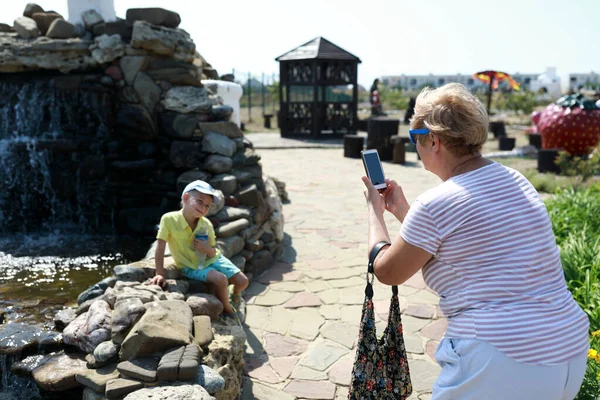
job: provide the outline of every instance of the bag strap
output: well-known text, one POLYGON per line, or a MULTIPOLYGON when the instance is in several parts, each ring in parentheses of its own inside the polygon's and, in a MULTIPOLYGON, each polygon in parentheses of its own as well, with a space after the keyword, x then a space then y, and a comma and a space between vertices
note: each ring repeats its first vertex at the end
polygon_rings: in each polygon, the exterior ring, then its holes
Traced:
MULTIPOLYGON (((369 256, 367 278, 367 285, 365 290, 365 294, 370 300, 373 296, 373 288, 372 283, 374 279, 374 262, 377 256, 384 246, 390 245, 390 243, 385 241, 380 241, 375 245, 371 251, 369 256), (371 274, 371 280, 369 280, 369 274, 371 274)), ((395 284, 392 288, 393 295, 398 295, 398 288, 395 284)))

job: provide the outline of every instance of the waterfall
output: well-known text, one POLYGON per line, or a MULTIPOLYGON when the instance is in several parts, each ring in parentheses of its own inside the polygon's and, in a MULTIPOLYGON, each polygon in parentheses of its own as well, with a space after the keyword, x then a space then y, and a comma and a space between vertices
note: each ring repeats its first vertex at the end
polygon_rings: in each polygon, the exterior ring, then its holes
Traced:
POLYGON ((100 224, 98 213, 106 187, 106 178, 91 180, 82 179, 80 171, 82 161, 91 156, 101 156, 104 142, 109 140, 110 103, 108 94, 79 90, 58 89, 54 85, 54 80, 46 79, 14 81, 0 81, 0 222, 0 233, 15 232, 25 233, 43 231, 47 232, 73 230, 77 232, 93 230, 100 224))
POLYGON ((10 366, 19 358, 17 357, 0 354, 0 400, 34 400, 41 399, 41 395, 38 386, 33 380, 20 377, 15 375, 10 372, 10 366))

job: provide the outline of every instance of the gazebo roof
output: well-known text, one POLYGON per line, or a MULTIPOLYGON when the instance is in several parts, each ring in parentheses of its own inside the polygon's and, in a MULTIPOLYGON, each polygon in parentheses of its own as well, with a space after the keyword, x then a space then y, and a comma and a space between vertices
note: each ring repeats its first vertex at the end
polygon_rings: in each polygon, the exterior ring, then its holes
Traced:
POLYGON ((353 61, 360 63, 362 61, 357 57, 322 37, 318 37, 276 58, 276 61, 305 60, 310 59, 327 59, 353 61))

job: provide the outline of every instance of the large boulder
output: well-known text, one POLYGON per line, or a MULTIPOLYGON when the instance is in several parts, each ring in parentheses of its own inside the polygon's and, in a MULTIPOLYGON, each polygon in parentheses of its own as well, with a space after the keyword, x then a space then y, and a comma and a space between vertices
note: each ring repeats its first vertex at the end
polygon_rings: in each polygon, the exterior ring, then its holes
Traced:
POLYGON ((149 303, 145 314, 129 333, 122 344, 119 354, 121 360, 128 360, 140 356, 149 355, 156 352, 164 351, 173 347, 190 344, 193 340, 192 331, 192 311, 187 303, 183 301, 163 301, 149 303))
POLYGON ((71 24, 63 19, 55 19, 50 25, 46 34, 47 37, 57 39, 66 39, 71 38, 75 36, 75 26, 71 24))
POLYGON ((146 400, 150 399, 155 400, 212 400, 213 398, 201 385, 174 385, 172 386, 161 386, 141 389, 127 395, 123 400, 146 400))
POLYGON ((210 153, 222 155, 228 157, 232 157, 235 152, 237 147, 235 142, 227 137, 223 135, 216 133, 209 132, 204 135, 202 143, 203 151, 210 153))
POLYGON ((110 36, 105 34, 94 38, 95 44, 90 47, 92 57, 97 63, 102 64, 109 63, 125 55, 125 48, 120 36, 118 35, 112 35, 110 36))
POLYGON ((116 302, 112 316, 111 333, 113 343, 121 344, 131 329, 139 320, 142 317, 146 310, 142 302, 138 297, 116 302))
POLYGON ((126 11, 126 19, 131 22, 140 21, 145 21, 154 25, 158 25, 170 28, 177 28, 181 21, 181 19, 178 13, 160 8, 133 8, 126 11))
POLYGON ((162 102, 163 106, 168 110, 184 114, 195 113, 209 113, 212 106, 218 103, 218 99, 213 96, 210 96, 206 89, 202 87, 190 86, 177 86, 167 91, 162 102))
POLYGON ((65 354, 63 350, 61 352, 48 356, 40 366, 33 371, 32 375, 37 384, 43 389, 49 391, 62 391, 78 387, 79 385, 76 379, 76 375, 84 373, 87 369, 83 354, 79 353, 71 354, 65 354))
POLYGON ((161 56, 172 57, 179 61, 189 62, 193 61, 195 50, 195 45, 189 36, 184 31, 153 25, 144 21, 135 21, 133 27, 131 43, 132 48, 147 50, 161 56))
POLYGON ((191 309, 194 316, 209 316, 213 320, 217 319, 223 311, 223 304, 214 296, 210 294, 198 293, 190 294, 187 299, 187 303, 191 309))
POLYGON ((34 3, 28 3, 25 8, 24 13, 23 11, 23 16, 31 18, 34 13, 44 12, 44 9, 40 6, 34 3))
POLYGON ((37 25, 36 21, 28 17, 18 17, 14 22, 14 28, 17 33, 20 37, 25 39, 34 38, 38 37, 40 33, 37 25))
POLYGON ((87 353, 92 353, 98 344, 110 339, 110 332, 111 316, 112 312, 108 303, 102 300, 96 300, 90 307, 88 311, 80 315, 64 329, 63 334, 64 343, 78 347, 83 351, 87 353))
POLYGON ((65 19, 60 14, 53 12, 41 12, 37 13, 34 13, 31 18, 37 23, 37 26, 40 31, 42 35, 46 35, 47 32, 53 21, 57 19, 65 19))

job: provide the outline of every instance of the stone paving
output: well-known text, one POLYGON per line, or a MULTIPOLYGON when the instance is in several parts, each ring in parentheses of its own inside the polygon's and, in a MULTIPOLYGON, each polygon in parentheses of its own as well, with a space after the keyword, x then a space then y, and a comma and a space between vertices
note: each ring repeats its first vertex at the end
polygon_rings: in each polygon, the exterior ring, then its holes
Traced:
MULTIPOLYGON (((286 244, 284 257, 269 270, 254 280, 245 293, 247 307, 244 400, 346 399, 353 361, 364 294, 367 253, 367 232, 366 209, 361 178, 364 173, 362 160, 343 158, 343 150, 337 146, 326 148, 284 148, 268 150, 259 136, 247 135, 260 151, 264 171, 285 182, 291 203, 284 205, 286 244)), ((446 321, 440 313, 437 295, 428 290, 419 273, 399 288, 404 331, 414 391, 410 399, 429 399, 432 385, 440 370, 432 357, 446 327, 446 321)), ((401 183, 409 202, 425 190, 439 183, 438 178, 424 170, 414 153, 408 153, 406 166, 383 162, 385 174, 401 183)), ((378 333, 382 333, 387 321, 391 289, 377 282, 374 294, 378 333)), ((386 221, 392 237, 397 234, 401 224, 388 214, 386 221)), ((271 134, 269 145, 277 142, 278 134, 271 134)))

